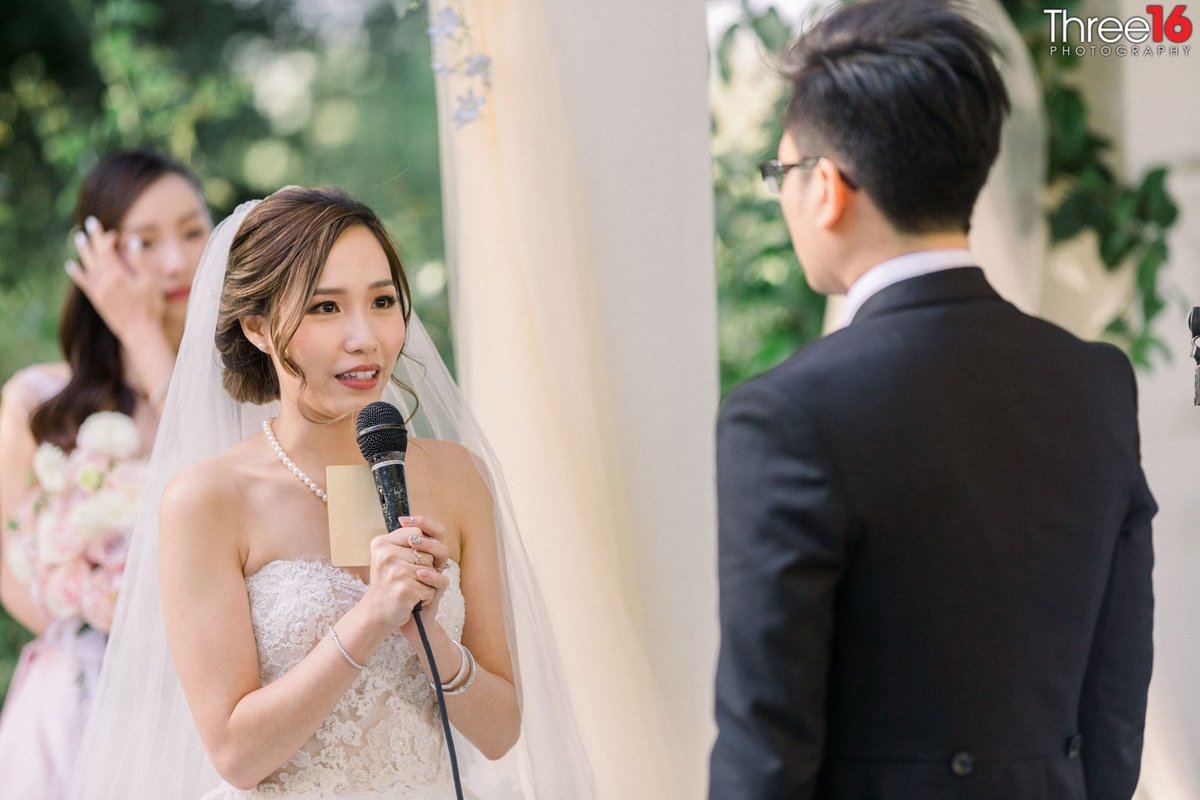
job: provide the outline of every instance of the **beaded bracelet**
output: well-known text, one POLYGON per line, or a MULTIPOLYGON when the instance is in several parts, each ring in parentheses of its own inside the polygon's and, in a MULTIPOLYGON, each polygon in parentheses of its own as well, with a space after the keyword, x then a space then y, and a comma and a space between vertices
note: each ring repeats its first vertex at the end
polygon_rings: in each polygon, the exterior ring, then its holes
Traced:
POLYGON ((334 628, 331 626, 329 629, 329 635, 337 648, 346 661, 357 671, 361 671, 366 667, 355 660, 343 646, 334 628))

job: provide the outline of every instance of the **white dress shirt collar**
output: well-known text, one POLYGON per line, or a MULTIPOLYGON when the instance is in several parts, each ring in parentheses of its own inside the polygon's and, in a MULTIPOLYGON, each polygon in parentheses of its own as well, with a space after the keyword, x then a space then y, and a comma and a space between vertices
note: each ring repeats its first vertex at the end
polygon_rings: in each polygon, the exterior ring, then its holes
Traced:
POLYGON ((889 286, 908 279, 953 268, 972 266, 977 263, 968 249, 942 249, 921 251, 902 255, 883 262, 873 267, 861 276, 851 287, 846 295, 842 313, 842 326, 849 325, 863 305, 868 299, 889 286))

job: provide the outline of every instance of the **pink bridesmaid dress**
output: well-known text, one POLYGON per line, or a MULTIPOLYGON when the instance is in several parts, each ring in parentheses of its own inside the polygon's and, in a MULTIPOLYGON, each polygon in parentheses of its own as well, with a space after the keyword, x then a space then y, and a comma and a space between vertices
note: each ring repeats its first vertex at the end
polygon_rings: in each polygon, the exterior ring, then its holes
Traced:
POLYGON ((66 797, 75 765, 92 695, 100 669, 107 635, 90 627, 79 634, 80 620, 56 620, 36 639, 23 648, 0 718, 0 798, 7 800, 55 800, 66 797))

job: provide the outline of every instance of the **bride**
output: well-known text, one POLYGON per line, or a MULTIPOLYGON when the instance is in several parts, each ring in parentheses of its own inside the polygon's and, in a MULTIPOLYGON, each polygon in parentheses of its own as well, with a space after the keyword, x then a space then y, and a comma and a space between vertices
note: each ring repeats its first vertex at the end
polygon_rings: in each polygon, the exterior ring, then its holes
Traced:
POLYGON ((590 797, 592 782, 577 739, 543 607, 515 528, 495 460, 410 306, 406 279, 390 238, 373 212, 335 190, 289 188, 240 209, 215 231, 197 277, 186 334, 151 463, 152 483, 135 529, 133 554, 73 793, 80 798, 386 797, 446 798, 454 792, 429 669, 411 613, 418 601, 441 680, 467 791, 478 797, 590 797), (414 434, 407 463, 414 516, 400 529, 374 539, 368 569, 331 566, 323 480, 328 465, 363 464, 352 429, 359 408, 382 397, 406 408, 414 434))

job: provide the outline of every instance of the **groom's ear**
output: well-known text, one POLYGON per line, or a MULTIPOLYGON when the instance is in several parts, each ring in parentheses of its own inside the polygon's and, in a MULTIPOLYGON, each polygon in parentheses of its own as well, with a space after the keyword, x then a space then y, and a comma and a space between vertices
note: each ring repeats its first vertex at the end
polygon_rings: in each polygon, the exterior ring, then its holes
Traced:
POLYGON ((243 333, 250 342, 262 352, 269 352, 270 346, 270 337, 266 334, 264 318, 260 315, 244 317, 239 320, 243 333))

